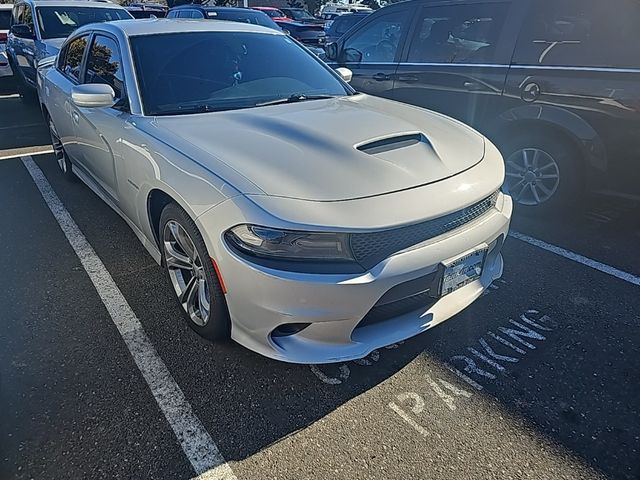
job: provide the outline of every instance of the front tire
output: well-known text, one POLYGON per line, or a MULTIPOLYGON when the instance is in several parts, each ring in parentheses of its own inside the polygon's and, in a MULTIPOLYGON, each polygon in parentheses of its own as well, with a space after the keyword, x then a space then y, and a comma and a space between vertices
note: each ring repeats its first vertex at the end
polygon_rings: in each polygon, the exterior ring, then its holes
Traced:
POLYGON ((504 143, 502 150, 505 161, 505 180, 502 191, 511 195, 519 210, 528 215, 545 215, 564 211, 577 204, 584 190, 583 171, 576 149, 567 141, 552 135, 521 135, 504 143))
POLYGON ((203 239, 194 222, 184 210, 171 202, 161 213, 159 235, 163 263, 189 326, 201 336, 209 340, 224 340, 230 337, 230 320, 225 297, 217 275, 203 239))

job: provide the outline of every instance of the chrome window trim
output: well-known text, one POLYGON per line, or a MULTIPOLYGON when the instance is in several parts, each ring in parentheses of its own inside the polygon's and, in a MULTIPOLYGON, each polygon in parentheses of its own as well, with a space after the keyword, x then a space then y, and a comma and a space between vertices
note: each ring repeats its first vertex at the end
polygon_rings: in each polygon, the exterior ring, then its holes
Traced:
MULTIPOLYGON (((503 64, 490 64, 468 63, 424 62, 400 62, 400 66, 426 66, 441 67, 445 66, 449 67, 458 66, 456 67, 481 68, 502 68, 525 69, 543 70, 580 71, 630 73, 640 73, 640 68, 601 67, 569 66, 539 65, 511 64, 513 65, 503 64)), ((397 62, 371 62, 383 65, 392 64, 397 62)))

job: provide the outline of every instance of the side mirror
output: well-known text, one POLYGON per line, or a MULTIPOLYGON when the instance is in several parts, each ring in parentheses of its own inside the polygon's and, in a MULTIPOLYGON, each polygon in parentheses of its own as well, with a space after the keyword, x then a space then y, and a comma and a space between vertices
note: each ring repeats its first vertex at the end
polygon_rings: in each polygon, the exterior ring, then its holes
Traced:
POLYGON ((335 69, 335 70, 342 79, 344 81, 348 83, 352 80, 352 72, 350 69, 343 67, 339 67, 335 69))
POLYGON ((34 39, 35 36, 30 26, 25 24, 13 24, 10 29, 11 34, 18 38, 29 39, 34 39))
POLYGON ((324 46, 325 54, 325 55, 327 59, 332 61, 336 61, 338 56, 338 47, 337 43, 333 42, 328 44, 324 46))
POLYGON ((363 57, 362 52, 354 48, 346 48, 343 52, 343 58, 340 60, 349 63, 360 63, 363 57))
POLYGON ((115 92, 111 86, 104 84, 85 84, 73 86, 71 95, 73 103, 79 107, 91 108, 112 107, 115 103, 115 92))

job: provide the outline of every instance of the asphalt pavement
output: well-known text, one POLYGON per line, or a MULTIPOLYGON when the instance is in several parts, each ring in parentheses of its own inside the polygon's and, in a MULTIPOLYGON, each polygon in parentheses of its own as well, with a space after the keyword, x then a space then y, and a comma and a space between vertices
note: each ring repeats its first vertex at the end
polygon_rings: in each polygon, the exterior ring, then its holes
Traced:
POLYGON ((640 479, 640 285, 633 280, 640 278, 640 206, 631 202, 607 198, 590 198, 580 210, 567 217, 539 221, 515 215, 513 230, 525 236, 508 239, 504 248, 505 272, 486 295, 451 320, 414 339, 379 350, 360 361, 321 366, 291 365, 266 359, 234 343, 212 344, 198 337, 186 325, 164 273, 148 255, 126 223, 83 184, 64 181, 51 154, 32 154, 49 149, 38 110, 14 97, 0 97, 0 157, 19 156, 0 160, 1 253, 0 342, 0 479, 64 478, 190 479, 198 475, 185 448, 190 439, 179 438, 160 404, 163 400, 143 374, 96 285, 52 213, 23 161, 28 152, 123 296, 189 406, 191 414, 204 428, 231 470, 218 477, 204 473, 200 478, 257 479, 374 479, 597 478, 640 479))

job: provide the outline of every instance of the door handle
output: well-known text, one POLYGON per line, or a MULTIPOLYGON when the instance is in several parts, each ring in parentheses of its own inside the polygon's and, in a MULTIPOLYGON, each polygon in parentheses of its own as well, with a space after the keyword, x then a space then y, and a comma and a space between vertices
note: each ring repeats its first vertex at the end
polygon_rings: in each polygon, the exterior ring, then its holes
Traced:
POLYGON ((390 79, 390 76, 386 74, 382 73, 376 73, 372 78, 376 81, 385 81, 390 79))
POLYGON ((481 91, 486 89, 486 87, 480 83, 479 82, 471 81, 465 81, 463 84, 464 88, 468 90, 469 91, 481 91))
POLYGON ((397 80, 400 81, 408 83, 414 83, 419 81, 419 78, 415 75, 401 75, 397 77, 397 80))
POLYGON ((72 111, 72 119, 74 124, 78 125, 79 123, 79 115, 76 111, 72 111))

